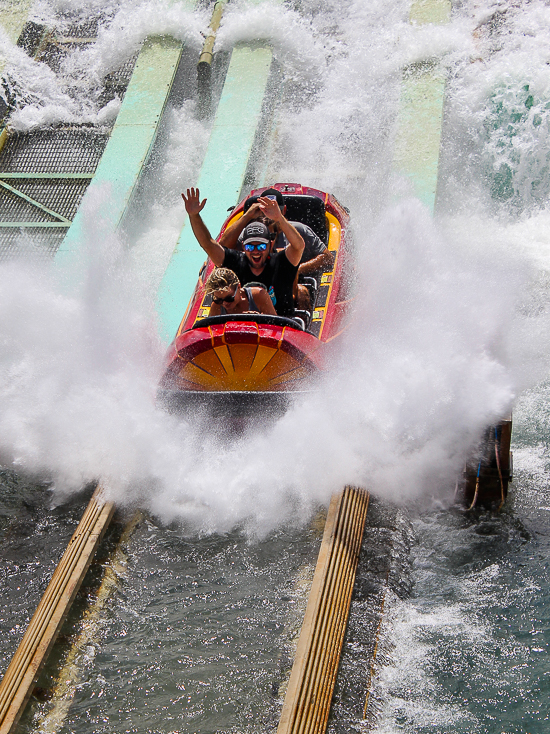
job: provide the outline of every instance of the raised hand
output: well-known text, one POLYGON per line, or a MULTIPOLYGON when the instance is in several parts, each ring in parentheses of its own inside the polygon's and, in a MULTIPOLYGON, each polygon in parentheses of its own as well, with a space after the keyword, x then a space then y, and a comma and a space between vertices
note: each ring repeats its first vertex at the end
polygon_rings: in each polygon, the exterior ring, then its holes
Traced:
POLYGON ((257 219, 262 213, 262 209, 259 203, 257 201, 251 205, 245 215, 247 219, 251 221, 257 219))
POLYGON ((188 188, 186 194, 181 194, 185 204, 185 208, 187 212, 190 216, 192 215, 199 214, 205 206, 207 199, 204 199, 201 203, 199 189, 192 188, 188 188))
POLYGON ((276 200, 271 199, 266 197, 260 197, 258 200, 259 207, 266 217, 274 221, 280 221, 283 217, 283 215, 276 200))

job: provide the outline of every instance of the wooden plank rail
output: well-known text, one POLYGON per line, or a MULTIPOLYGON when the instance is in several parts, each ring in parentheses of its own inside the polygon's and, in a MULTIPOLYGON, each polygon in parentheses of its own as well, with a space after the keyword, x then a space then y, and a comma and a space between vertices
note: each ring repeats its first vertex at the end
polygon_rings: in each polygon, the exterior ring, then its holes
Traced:
POLYGON ((73 642, 61 669, 57 675, 47 710, 40 713, 33 721, 34 730, 46 734, 54 734, 62 728, 73 701, 77 687, 81 680, 86 659, 85 650, 98 643, 102 627, 102 614, 107 603, 120 588, 121 581, 126 575, 128 557, 126 547, 132 535, 145 516, 141 511, 136 511, 126 526, 104 569, 103 578, 93 601, 84 613, 79 633, 73 642))
POLYGON ((364 490, 346 487, 342 493, 333 496, 328 513, 322 542, 312 586, 278 729, 278 734, 320 734, 326 730, 330 708, 347 621, 370 495, 364 490))
POLYGON ((0 734, 6 734, 13 731, 31 694, 33 687, 46 660, 91 562, 98 545, 114 513, 114 503, 103 501, 100 487, 95 492, 59 563, 0 684, 0 734))

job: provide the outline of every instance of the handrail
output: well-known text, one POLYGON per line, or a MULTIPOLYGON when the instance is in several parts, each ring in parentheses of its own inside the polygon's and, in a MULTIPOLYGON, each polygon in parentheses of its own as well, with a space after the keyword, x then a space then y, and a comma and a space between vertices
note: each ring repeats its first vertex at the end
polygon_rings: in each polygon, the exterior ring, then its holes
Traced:
POLYGON ((207 327, 216 324, 226 323, 231 321, 238 322, 251 322, 261 324, 274 325, 284 327, 289 327, 299 331, 304 331, 303 325, 291 318, 282 316, 256 313, 244 313, 242 314, 223 314, 205 317, 194 323, 191 329, 207 327))

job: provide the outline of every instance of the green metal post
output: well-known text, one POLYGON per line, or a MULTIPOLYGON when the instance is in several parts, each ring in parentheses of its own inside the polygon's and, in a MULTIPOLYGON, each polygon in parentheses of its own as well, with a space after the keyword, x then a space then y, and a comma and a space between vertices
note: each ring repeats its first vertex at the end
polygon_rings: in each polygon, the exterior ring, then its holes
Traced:
MULTIPOLYGON (((394 156, 394 165, 397 170, 409 178, 413 185, 414 193, 433 213, 435 206, 445 86, 445 73, 436 60, 429 60, 423 63, 414 65, 404 72, 394 156)), ((429 23, 440 24, 448 22, 451 10, 451 0, 414 0, 410 12, 410 23, 421 25, 429 23)))
MULTIPOLYGON (((271 48, 242 45, 234 49, 215 119, 207 151, 199 178, 196 184, 208 201, 203 212, 203 217, 213 236, 217 234, 230 206, 237 204, 261 115, 262 105, 269 76, 272 59, 271 48)), ((196 241, 191 228, 186 220, 173 255, 160 287, 158 308, 161 321, 161 333, 168 340, 172 339, 182 318, 196 283, 199 271, 206 258, 205 254, 196 241)))

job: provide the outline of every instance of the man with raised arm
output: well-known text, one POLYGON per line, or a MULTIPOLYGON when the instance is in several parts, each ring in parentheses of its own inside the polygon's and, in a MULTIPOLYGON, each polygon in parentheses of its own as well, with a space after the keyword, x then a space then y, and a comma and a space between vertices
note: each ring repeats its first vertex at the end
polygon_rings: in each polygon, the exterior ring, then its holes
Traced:
POLYGON ((305 245, 303 238, 284 216, 276 201, 265 197, 259 197, 258 204, 264 216, 276 223, 284 235, 289 244, 281 251, 273 252, 273 238, 267 227, 261 222, 253 221, 243 229, 243 251, 228 249, 213 239, 200 214, 206 203, 206 198, 201 203, 199 189, 190 188, 182 195, 195 237, 208 256, 217 267, 223 267, 234 271, 242 285, 252 282, 260 282, 266 287, 271 296, 278 315, 290 317, 294 315, 293 286, 305 245))
MULTIPOLYGON (((220 238, 220 244, 230 249, 242 249, 242 232, 249 223, 256 220, 262 221, 275 236, 273 248, 275 252, 286 247, 288 243, 284 234, 275 222, 265 217, 258 203, 260 196, 252 196, 244 202, 243 214, 240 218, 226 229, 220 238)), ((319 277, 322 271, 332 269, 334 262, 333 255, 314 231, 307 225, 300 222, 292 221, 290 223, 304 239, 305 246, 298 269, 298 276, 310 276, 319 277)), ((310 308, 308 288, 296 279, 294 285, 294 299, 300 308, 310 308)), ((275 199, 284 216, 286 216, 286 207, 282 193, 274 188, 268 188, 260 195, 271 199, 275 199)))

